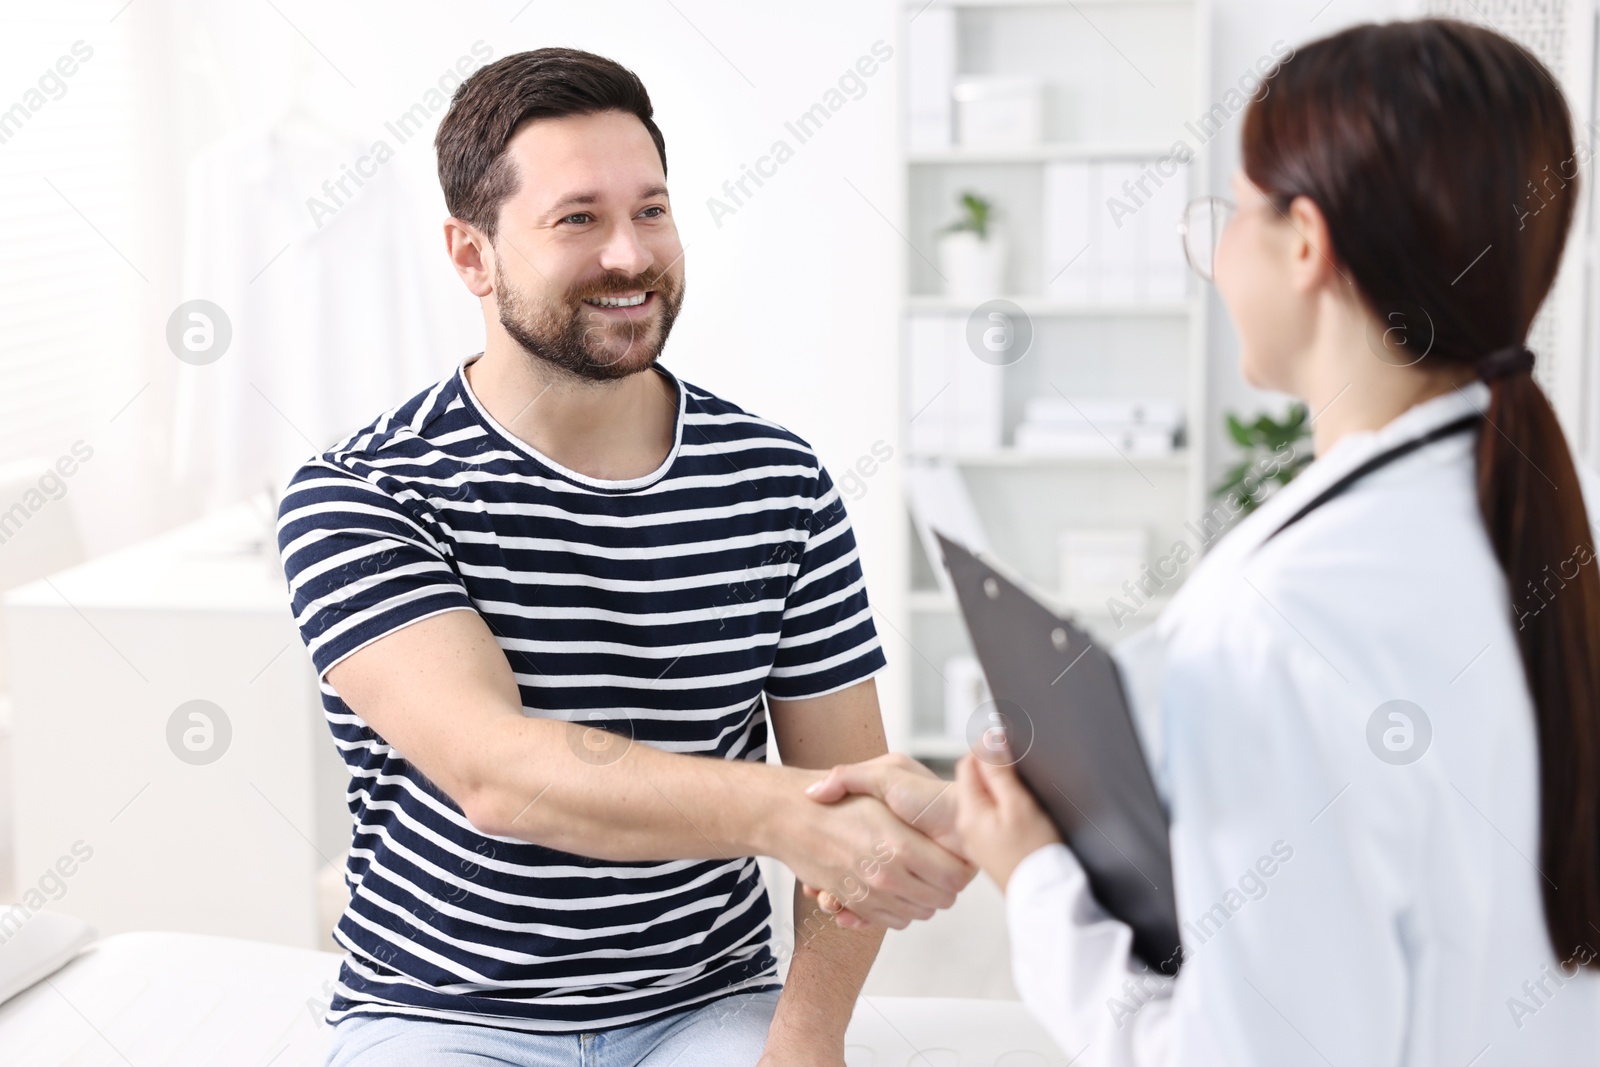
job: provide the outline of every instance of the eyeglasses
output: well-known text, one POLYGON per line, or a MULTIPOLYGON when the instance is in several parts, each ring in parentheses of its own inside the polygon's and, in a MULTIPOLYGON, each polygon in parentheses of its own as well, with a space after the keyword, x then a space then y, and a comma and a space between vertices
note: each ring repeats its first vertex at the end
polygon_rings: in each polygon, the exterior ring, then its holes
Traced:
POLYGON ((1218 196, 1207 196, 1194 199, 1188 204, 1178 228, 1182 239, 1187 260, 1196 273, 1204 280, 1214 282, 1216 253, 1221 234, 1228 221, 1239 209, 1234 202, 1218 196))

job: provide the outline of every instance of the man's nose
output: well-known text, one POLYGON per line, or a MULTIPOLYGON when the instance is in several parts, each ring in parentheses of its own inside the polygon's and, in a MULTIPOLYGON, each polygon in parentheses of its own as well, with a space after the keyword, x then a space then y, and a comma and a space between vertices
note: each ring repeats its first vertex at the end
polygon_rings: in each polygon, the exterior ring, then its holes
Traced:
POLYGON ((631 222, 623 222, 612 228, 601 251, 600 264, 606 270, 636 275, 645 271, 653 261, 653 256, 639 240, 635 229, 631 222))

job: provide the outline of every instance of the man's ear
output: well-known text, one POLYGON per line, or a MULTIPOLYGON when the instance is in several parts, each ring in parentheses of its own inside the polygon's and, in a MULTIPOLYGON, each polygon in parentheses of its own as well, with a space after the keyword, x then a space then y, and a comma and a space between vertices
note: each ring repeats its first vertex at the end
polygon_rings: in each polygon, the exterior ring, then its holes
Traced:
POLYGON ((1286 255, 1291 283, 1302 293, 1312 292, 1342 278, 1342 272, 1337 266, 1326 220, 1319 206, 1307 196, 1296 196, 1287 209, 1286 255))
POLYGON ((480 298, 487 296, 493 291, 491 257, 484 252, 487 244, 481 232, 470 224, 458 218, 452 217, 445 220, 443 227, 447 253, 454 267, 471 293, 480 298))

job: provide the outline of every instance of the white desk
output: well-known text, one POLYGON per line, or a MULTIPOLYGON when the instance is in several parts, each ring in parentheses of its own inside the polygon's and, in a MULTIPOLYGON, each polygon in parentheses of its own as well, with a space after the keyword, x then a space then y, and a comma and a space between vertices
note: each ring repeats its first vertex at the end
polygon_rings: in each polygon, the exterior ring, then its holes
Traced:
POLYGON ((136 930, 187 931, 311 947, 318 945, 317 873, 348 849, 350 820, 342 799, 347 777, 329 739, 308 657, 294 628, 263 498, 14 590, 4 598, 3 618, 13 700, 16 828, 15 886, 20 899, 43 882, 46 897, 65 885, 57 907, 88 920, 103 935, 136 930), (206 700, 222 708, 232 735, 224 749, 215 730, 209 763, 186 763, 169 744, 169 721, 180 704, 206 700), (55 865, 79 842, 93 854, 63 876, 55 865))

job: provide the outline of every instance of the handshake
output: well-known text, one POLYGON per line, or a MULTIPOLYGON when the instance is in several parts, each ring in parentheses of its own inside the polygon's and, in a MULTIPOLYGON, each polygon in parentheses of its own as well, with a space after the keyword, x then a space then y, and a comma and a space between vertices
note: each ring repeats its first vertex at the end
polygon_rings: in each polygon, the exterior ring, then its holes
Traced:
POLYGON ((819 807, 814 818, 802 820, 800 836, 791 852, 802 859, 789 860, 802 890, 843 928, 903 927, 953 905, 957 894, 983 869, 1003 891, 1016 864, 1036 849, 1061 840, 1057 830, 1019 778, 1006 749, 1002 746, 960 759, 954 782, 946 782, 906 755, 895 753, 854 764, 836 766, 804 791, 819 807))

